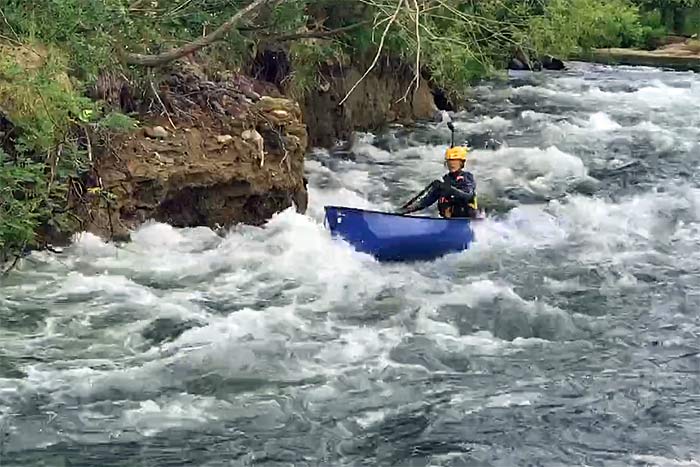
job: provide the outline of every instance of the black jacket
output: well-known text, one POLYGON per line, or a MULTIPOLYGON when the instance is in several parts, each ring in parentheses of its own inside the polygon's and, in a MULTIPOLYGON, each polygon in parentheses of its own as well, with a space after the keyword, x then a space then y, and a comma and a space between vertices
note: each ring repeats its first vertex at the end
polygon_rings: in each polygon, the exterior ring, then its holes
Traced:
POLYGON ((415 198, 401 208, 400 213, 410 213, 424 209, 438 202, 438 208, 442 217, 474 217, 477 211, 473 205, 476 195, 476 183, 473 176, 470 172, 460 170, 445 175, 441 181, 435 180, 429 185, 415 198))

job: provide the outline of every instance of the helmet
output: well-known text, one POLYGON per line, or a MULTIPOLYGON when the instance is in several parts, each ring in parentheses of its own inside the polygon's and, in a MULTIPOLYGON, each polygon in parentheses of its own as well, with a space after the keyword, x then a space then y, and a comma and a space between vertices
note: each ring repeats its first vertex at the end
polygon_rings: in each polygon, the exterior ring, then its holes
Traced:
POLYGON ((454 146, 456 147, 451 147, 446 150, 445 156, 445 160, 457 160, 466 161, 468 152, 467 148, 463 146, 454 146))

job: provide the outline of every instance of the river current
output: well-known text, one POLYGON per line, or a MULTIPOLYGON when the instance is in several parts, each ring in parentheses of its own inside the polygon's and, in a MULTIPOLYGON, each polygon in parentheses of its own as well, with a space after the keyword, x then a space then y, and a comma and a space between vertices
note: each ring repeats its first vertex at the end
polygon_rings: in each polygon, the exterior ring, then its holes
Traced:
POLYGON ((477 240, 470 250, 433 261, 408 264, 380 264, 330 236, 323 224, 324 204, 393 209, 445 171, 441 160, 450 134, 445 124, 431 123, 361 137, 353 152, 334 155, 315 149, 306 160, 311 202, 306 217, 287 209, 262 228, 238 225, 221 236, 206 228, 177 229, 155 222, 140 227, 130 243, 115 245, 83 233, 63 253, 35 252, 0 284, 0 466, 396 466, 700 466, 700 176, 700 78, 692 73, 574 64, 568 72, 511 75, 510 80, 476 87, 467 111, 453 115, 458 139, 473 146, 468 165, 477 178, 480 201, 491 217, 475 227, 477 240))

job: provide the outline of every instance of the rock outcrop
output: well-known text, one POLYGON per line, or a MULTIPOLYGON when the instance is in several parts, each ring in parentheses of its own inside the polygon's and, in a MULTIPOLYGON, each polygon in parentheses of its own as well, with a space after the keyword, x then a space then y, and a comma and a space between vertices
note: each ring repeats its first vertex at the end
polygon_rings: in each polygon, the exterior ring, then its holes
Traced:
POLYGON ((96 153, 94 169, 84 194, 71 200, 84 222, 83 229, 108 238, 125 239, 130 230, 150 218, 179 227, 194 226, 225 227, 239 222, 257 225, 262 224, 275 213, 293 205, 301 212, 305 211, 307 194, 303 172, 303 163, 308 139, 299 104, 275 95, 263 95, 269 88, 239 75, 229 76, 214 82, 194 71, 176 72, 163 82, 155 103, 160 101, 162 115, 146 115, 143 128, 136 132, 113 135, 96 153))
POLYGON ((542 67, 547 70, 561 71, 566 69, 564 62, 560 59, 557 58, 550 55, 544 55, 541 59, 542 67))
MULTIPOLYGON (((411 67, 397 59, 381 58, 371 72, 361 82, 345 102, 339 105, 355 83, 359 81, 367 68, 372 57, 365 63, 325 63, 320 65, 318 70, 319 82, 317 88, 310 90, 301 101, 304 120, 308 128, 310 146, 332 147, 339 141, 348 140, 353 132, 379 129, 390 123, 406 123, 433 118, 438 109, 436 102, 437 97, 425 78, 421 77, 418 88, 412 87, 415 73, 411 67)), ((281 92, 285 92, 293 70, 286 50, 277 48, 259 51, 251 70, 252 75, 273 85, 281 92)), ((442 95, 443 100, 447 103, 447 97, 442 95)))
POLYGON ((417 120, 433 118, 438 109, 434 95, 427 81, 421 77, 417 91, 413 88, 407 93, 415 74, 408 66, 401 64, 397 61, 384 59, 378 63, 376 69, 365 78, 342 105, 338 105, 355 83, 361 78, 366 68, 356 67, 328 66, 321 74, 326 80, 319 89, 311 92, 302 103, 305 119, 308 126, 310 143, 315 146, 329 147, 339 140, 347 140, 353 131, 378 129, 387 124, 394 123, 408 123, 417 120))
POLYGON ((542 69, 560 71, 566 69, 566 65, 562 60, 550 55, 545 55, 531 60, 527 53, 520 47, 516 47, 512 57, 507 66, 508 69, 521 71, 525 70, 532 71, 541 71, 542 69))

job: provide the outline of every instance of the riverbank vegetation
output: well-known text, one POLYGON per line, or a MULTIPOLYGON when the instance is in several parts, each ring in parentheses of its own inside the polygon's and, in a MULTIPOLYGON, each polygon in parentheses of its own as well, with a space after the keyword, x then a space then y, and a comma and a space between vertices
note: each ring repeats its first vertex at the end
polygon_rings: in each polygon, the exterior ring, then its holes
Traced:
POLYGON ((4 0, 0 5, 0 264, 27 248, 38 247, 52 231, 69 232, 74 221, 65 204, 70 192, 81 197, 81 182, 88 173, 92 157, 92 138, 102 132, 134 128, 140 112, 134 101, 157 103, 161 70, 180 58, 205 63, 208 72, 234 71, 254 74, 256 57, 269 47, 285 51, 291 67, 283 80, 284 90, 299 99, 320 87, 319 70, 325 63, 362 64, 369 70, 382 57, 391 57, 412 65, 414 72, 430 79, 431 83, 457 97, 475 80, 499 74, 517 49, 532 55, 553 54, 563 58, 592 48, 642 46, 665 31, 659 4, 643 0, 636 4, 628 0, 479 0, 143 0, 4 0), (119 89, 109 89, 114 82, 121 83, 119 89))

